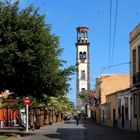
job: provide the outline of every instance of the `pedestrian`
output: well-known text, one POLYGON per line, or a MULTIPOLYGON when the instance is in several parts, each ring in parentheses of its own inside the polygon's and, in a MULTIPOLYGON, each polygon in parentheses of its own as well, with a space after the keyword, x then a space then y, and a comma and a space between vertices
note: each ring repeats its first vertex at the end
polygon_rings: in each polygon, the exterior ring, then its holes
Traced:
POLYGON ((78 115, 75 117, 77 125, 79 124, 80 117, 78 115))

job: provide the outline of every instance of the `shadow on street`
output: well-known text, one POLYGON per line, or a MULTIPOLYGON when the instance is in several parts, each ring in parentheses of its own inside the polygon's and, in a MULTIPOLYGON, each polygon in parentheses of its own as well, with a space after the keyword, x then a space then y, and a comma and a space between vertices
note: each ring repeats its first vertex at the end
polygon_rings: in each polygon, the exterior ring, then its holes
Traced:
POLYGON ((84 135, 85 133, 85 140, 140 140, 140 133, 138 133, 133 131, 127 130, 116 128, 106 126, 102 125, 99 124, 95 122, 91 119, 86 119, 85 121, 84 119, 84 124, 85 130, 84 135))

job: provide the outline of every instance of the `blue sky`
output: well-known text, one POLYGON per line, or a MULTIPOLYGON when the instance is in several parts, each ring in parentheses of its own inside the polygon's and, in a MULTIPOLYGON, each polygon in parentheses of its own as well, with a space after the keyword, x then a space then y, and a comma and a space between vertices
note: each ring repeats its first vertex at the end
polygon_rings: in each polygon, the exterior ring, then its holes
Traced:
MULTIPOLYGON (((112 0, 112 10, 111 14, 110 13, 110 0, 50 0, 20 0, 20 6, 25 7, 32 3, 34 7, 38 7, 40 14, 46 14, 46 23, 51 25, 51 29, 52 33, 58 35, 60 40, 60 47, 64 48, 64 51, 61 57, 67 61, 66 67, 71 65, 75 65, 76 61, 76 50, 75 46, 76 38, 76 27, 81 26, 85 26, 89 27, 90 56, 90 75, 91 89, 93 89, 95 84, 95 79, 98 75, 103 74, 111 73, 112 74, 122 74, 129 73, 130 69, 129 68, 129 64, 121 65, 108 68, 105 66, 121 64, 125 63, 130 61, 129 48, 129 34, 133 29, 140 21, 140 0, 118 0, 117 15, 115 19, 116 5, 117 0, 112 0), (115 22, 116 18, 116 32, 114 38, 115 22), (111 38, 109 38, 109 29, 111 29, 111 38), (109 48, 109 46, 109 39, 111 44, 109 48), (110 21, 110 15, 111 15, 111 22, 110 21)), ((70 82, 72 90, 68 94, 70 99, 75 102, 76 90, 76 78, 75 74, 70 82)))

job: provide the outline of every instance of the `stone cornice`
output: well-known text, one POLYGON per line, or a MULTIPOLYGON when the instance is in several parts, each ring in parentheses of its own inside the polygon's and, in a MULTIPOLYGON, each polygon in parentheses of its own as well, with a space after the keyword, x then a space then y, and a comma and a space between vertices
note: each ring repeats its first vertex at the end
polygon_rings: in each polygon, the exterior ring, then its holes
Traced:
POLYGON ((130 34, 130 43, 131 43, 136 39, 137 39, 138 36, 140 36, 140 24, 138 24, 130 34))

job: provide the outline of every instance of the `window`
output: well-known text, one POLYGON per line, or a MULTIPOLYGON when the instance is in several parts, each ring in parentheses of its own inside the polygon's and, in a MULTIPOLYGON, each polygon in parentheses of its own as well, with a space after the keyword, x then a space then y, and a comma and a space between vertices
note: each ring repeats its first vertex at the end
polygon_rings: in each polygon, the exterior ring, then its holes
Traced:
POLYGON ((83 56, 82 52, 79 52, 79 59, 82 59, 82 54, 83 56))
POLYGON ((133 96, 134 96, 133 108, 134 106, 133 110, 134 110, 133 114, 134 112, 134 117, 137 117, 137 106, 138 108, 137 103, 137 94, 135 92, 133 96))
POLYGON ((107 110, 106 111, 107 115, 107 119, 110 120, 111 120, 111 103, 107 103, 107 110))
POLYGON ((86 93, 85 92, 85 88, 82 88, 81 91, 82 94, 86 93))
POLYGON ((139 119, 140 117, 140 91, 139 93, 139 119))
POLYGON ((82 88, 81 91, 85 91, 85 88, 82 88))
POLYGON ((128 120, 128 97, 125 97, 125 119, 128 120))
POLYGON ((132 59, 133 64, 132 62, 133 66, 132 65, 133 68, 133 74, 137 73, 136 72, 136 50, 133 50, 132 55, 132 57, 133 61, 132 59))
POLYGON ((140 45, 138 48, 138 70, 140 73, 140 45))
POLYGON ((79 59, 84 60, 86 59, 86 52, 81 53, 83 52, 79 52, 79 59))
POLYGON ((118 99, 118 116, 120 119, 121 115, 121 99, 118 99))
POLYGON ((86 52, 83 52, 83 59, 86 59, 86 52))
POLYGON ((83 69, 81 72, 81 80, 85 80, 85 71, 83 69))

